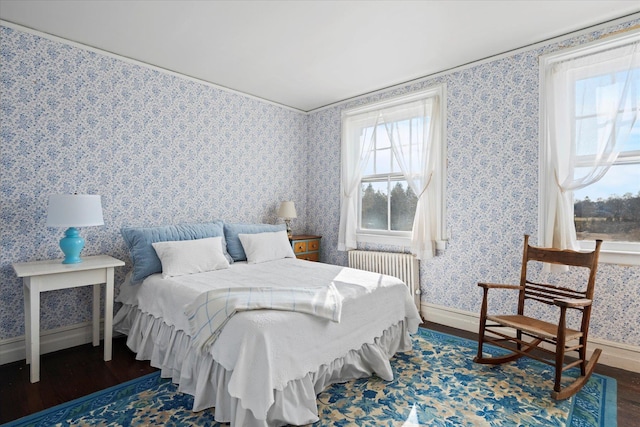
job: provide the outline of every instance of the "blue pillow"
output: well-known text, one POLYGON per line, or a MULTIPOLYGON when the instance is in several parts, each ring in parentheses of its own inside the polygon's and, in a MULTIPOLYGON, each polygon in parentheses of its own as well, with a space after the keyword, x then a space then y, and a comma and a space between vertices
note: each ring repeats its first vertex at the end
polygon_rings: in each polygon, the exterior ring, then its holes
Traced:
POLYGON ((253 234, 267 232, 274 232, 284 230, 286 230, 286 224, 280 224, 276 225, 268 224, 232 224, 224 223, 224 232, 227 245, 227 249, 229 254, 234 261, 243 261, 247 260, 245 252, 238 236, 238 234, 253 234))
POLYGON ((143 280, 149 275, 162 272, 162 265, 151 243, 157 242, 190 240, 222 236, 223 253, 230 263, 234 262, 227 252, 223 226, 223 221, 217 220, 211 223, 183 224, 155 227, 125 227, 121 229, 121 233, 128 247, 133 264, 132 283, 137 283, 143 280))

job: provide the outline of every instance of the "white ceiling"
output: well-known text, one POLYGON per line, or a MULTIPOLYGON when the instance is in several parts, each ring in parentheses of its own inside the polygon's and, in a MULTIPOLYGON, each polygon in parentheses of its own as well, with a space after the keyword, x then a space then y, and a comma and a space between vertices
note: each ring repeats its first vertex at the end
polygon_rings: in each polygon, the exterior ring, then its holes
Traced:
POLYGON ((0 0, 0 19, 169 70, 304 111, 308 111, 360 95, 412 80, 640 11, 640 1, 295 1, 124 1, 0 0))

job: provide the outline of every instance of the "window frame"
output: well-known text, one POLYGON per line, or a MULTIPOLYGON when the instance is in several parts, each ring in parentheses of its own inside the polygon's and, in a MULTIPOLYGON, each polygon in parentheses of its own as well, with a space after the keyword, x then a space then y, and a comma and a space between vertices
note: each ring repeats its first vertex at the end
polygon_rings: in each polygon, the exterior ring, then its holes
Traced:
MULTIPOLYGON (((544 90, 546 70, 555 64, 578 57, 599 53, 605 50, 628 44, 640 36, 640 31, 629 31, 603 40, 599 40, 580 46, 540 56, 539 77, 540 86, 539 97, 539 160, 539 211, 538 215, 539 231, 539 240, 543 242, 546 228, 552 225, 546 224, 547 200, 544 194, 546 171, 546 167, 549 163, 548 154, 546 150, 545 136, 548 131, 546 118, 547 112, 547 101, 544 90)), ((604 263, 624 265, 640 265, 640 242, 632 242, 604 241, 601 248, 599 262, 604 263)), ((640 163, 640 151, 623 151, 612 167, 618 165, 640 163)), ((595 240, 578 240, 580 251, 593 251, 595 247, 595 240)))
MULTIPOLYGON (((365 113, 397 106, 423 99, 435 97, 440 97, 440 123, 432 124, 439 127, 441 137, 439 151, 442 156, 438 160, 440 173, 436 181, 437 188, 438 220, 441 226, 434 237, 435 242, 444 240, 446 235, 446 170, 447 148, 446 119, 447 115, 446 84, 443 83, 421 91, 395 97, 382 101, 373 103, 343 111, 343 117, 365 113)), ((361 228, 361 200, 359 187, 358 192, 358 213, 356 235, 356 242, 361 243, 397 246, 407 248, 411 246, 411 231, 375 230, 361 228)), ((353 134, 348 136, 351 143, 353 134)), ((404 178, 402 172, 397 173, 404 178)))

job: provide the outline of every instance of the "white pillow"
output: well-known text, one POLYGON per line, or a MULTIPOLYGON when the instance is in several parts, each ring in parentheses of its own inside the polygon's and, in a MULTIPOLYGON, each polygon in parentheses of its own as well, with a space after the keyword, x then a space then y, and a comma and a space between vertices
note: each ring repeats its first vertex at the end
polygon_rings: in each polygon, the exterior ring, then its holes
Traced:
POLYGON ((246 254, 248 263, 253 264, 285 258, 296 258, 286 232, 286 230, 251 234, 238 234, 241 243, 246 254))
POLYGON ((229 263, 223 254, 222 245, 222 236, 216 237, 191 240, 157 242, 151 243, 162 264, 162 277, 164 278, 229 268, 229 263))

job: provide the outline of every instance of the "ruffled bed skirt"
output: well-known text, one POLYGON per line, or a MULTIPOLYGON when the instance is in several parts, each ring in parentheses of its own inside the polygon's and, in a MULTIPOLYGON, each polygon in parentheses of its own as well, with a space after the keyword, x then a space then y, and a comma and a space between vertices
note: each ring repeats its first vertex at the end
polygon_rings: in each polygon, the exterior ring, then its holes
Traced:
MULTIPOLYGON (((128 335, 127 346, 136 353, 136 360, 150 360, 151 366, 161 369, 161 376, 170 379, 179 386, 179 391, 194 396, 193 412, 215 407, 215 421, 229 423, 233 426, 272 426, 309 424, 318 421, 316 396, 331 384, 370 376, 374 373, 382 379, 390 381, 393 377, 389 359, 398 351, 409 351, 411 347, 411 338, 404 321, 388 328, 372 343, 365 344, 359 349, 350 350, 346 355, 320 367, 301 378, 289 381, 283 390, 273 390, 275 402, 266 414, 253 414, 250 402, 243 401, 241 396, 231 396, 228 392, 228 384, 233 375, 233 371, 228 371, 214 360, 210 354, 205 355, 191 348, 191 339, 184 331, 178 330, 151 315, 142 312, 135 306, 123 305, 114 318, 114 330, 128 335)), ((257 378, 255 387, 261 387, 260 382, 257 378)))

